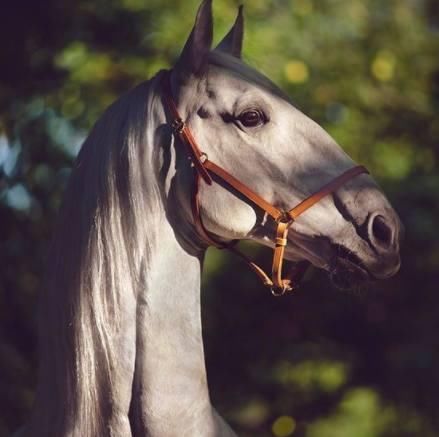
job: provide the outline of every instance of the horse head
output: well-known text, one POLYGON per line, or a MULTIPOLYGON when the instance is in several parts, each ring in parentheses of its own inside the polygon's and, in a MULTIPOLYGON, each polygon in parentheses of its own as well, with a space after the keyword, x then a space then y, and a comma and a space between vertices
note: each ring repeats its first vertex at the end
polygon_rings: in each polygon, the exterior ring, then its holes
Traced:
MULTIPOLYGON (((171 87, 178 111, 209 160, 218 164, 272 205, 282 210, 289 209, 356 164, 324 129, 296 108, 289 98, 268 79, 242 61, 243 18, 241 7, 235 23, 228 34, 215 50, 211 50, 212 36, 212 18, 211 1, 204 1, 199 10, 193 30, 172 72, 171 87)), ((291 225, 285 252, 286 258, 292 261, 307 261, 329 272, 334 283, 342 288, 367 280, 387 278, 396 273, 400 265, 399 246, 402 226, 396 213, 377 184, 369 174, 361 174, 349 180, 306 211, 291 225)), ((222 181, 209 185, 201 182, 198 195, 199 211, 205 230, 221 242, 249 239, 271 247, 275 244, 275 221, 261 209, 222 181)), ((190 226, 194 224, 188 192, 192 173, 183 152, 176 176, 181 180, 178 198, 184 218, 190 226)))

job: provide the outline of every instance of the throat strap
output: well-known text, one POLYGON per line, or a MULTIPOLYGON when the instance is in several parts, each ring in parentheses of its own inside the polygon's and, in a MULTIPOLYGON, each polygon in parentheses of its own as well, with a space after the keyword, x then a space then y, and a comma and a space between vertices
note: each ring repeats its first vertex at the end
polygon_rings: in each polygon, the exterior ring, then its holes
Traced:
POLYGON ((288 231, 295 220, 303 213, 325 197, 339 188, 351 179, 369 171, 363 166, 356 166, 348 170, 325 185, 319 190, 302 201, 288 212, 276 207, 268 202, 243 183, 220 166, 209 160, 208 156, 199 147, 192 133, 180 116, 176 105, 172 97, 171 72, 166 73, 163 83, 165 104, 172 118, 171 126, 174 132, 186 149, 194 169, 194 179, 191 204, 194 223, 198 233, 208 246, 215 246, 221 249, 226 249, 242 258, 257 275, 266 286, 270 287, 273 294, 279 296, 293 290, 304 274, 309 264, 307 261, 299 262, 284 278, 283 273, 283 265, 285 250, 288 243, 288 231), (207 230, 203 224, 199 199, 199 191, 201 180, 210 186, 215 179, 224 183, 228 187, 239 193, 270 216, 276 224, 275 240, 271 276, 235 247, 238 241, 227 243, 220 241, 207 230))

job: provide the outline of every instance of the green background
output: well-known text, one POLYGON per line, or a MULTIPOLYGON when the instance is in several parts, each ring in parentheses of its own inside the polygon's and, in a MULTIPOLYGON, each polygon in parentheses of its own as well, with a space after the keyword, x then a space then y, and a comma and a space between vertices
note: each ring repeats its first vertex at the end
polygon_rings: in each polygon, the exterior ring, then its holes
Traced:
MULTIPOLYGON (((395 278, 346 293, 332 288, 323 272, 312 271, 296 295, 274 300, 245 267, 229 255, 211 249, 207 259, 203 291, 203 318, 209 380, 213 402, 241 436, 350 437, 426 437, 439 435, 439 171, 439 3, 435 0, 244 0, 246 21, 244 59, 288 91, 296 105, 326 128, 350 155, 370 169, 399 213, 406 228, 402 270, 395 278)), ((175 61, 190 30, 198 4, 198 0, 46 0, 36 1, 17 0, 1 6, 0 56, 0 436, 7 435, 25 421, 31 407, 37 366, 35 324, 36 301, 42 284, 44 258, 59 203, 72 162, 85 135, 104 109, 119 95, 175 61)), ((216 42, 225 34, 235 18, 237 3, 230 0, 214 0, 216 42)), ((270 253, 253 248, 256 257, 268 266, 270 253)))

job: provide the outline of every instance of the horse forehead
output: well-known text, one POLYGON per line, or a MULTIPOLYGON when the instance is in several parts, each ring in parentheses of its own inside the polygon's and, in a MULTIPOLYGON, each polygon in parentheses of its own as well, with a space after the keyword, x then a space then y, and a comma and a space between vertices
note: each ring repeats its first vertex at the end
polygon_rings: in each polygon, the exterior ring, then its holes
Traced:
POLYGON ((256 85, 249 82, 244 78, 237 75, 228 73, 222 69, 210 69, 207 81, 207 89, 206 89, 208 97, 212 99, 233 99, 251 90, 258 88, 256 85))
POLYGON ((236 87, 249 86, 260 89, 270 94, 276 95, 285 99, 289 100, 286 94, 282 91, 266 76, 255 69, 242 62, 235 59, 231 63, 229 58, 226 62, 217 64, 214 62, 210 63, 207 77, 211 83, 218 82, 216 83, 226 82, 230 86, 236 87))
POLYGON ((293 115, 298 112, 287 96, 273 90, 267 85, 249 80, 239 74, 229 73, 222 69, 216 69, 209 72, 204 90, 209 101, 214 103, 214 106, 222 108, 231 108, 236 102, 250 102, 253 104, 261 104, 267 109, 271 109, 286 115, 293 115))

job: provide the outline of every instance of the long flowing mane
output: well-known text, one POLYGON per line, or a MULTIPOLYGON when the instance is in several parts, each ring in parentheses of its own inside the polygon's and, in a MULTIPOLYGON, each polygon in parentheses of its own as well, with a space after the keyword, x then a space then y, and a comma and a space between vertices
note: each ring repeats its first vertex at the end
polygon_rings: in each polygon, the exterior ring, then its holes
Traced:
POLYGON ((101 436, 107 433, 103 420, 111 410, 112 405, 105 405, 103 394, 112 388, 112 375, 119 352, 112 345, 120 320, 120 295, 128 293, 136 294, 142 280, 140 276, 141 266, 148 266, 148 259, 154 245, 155 224, 158 220, 160 196, 154 164, 155 127, 161 106, 155 103, 159 98, 155 91, 160 80, 160 72, 155 78, 138 86, 123 96, 107 109, 86 140, 75 163, 66 192, 48 262, 47 284, 41 300, 40 347, 40 380, 31 429, 40 430, 42 435, 62 435, 101 436))

